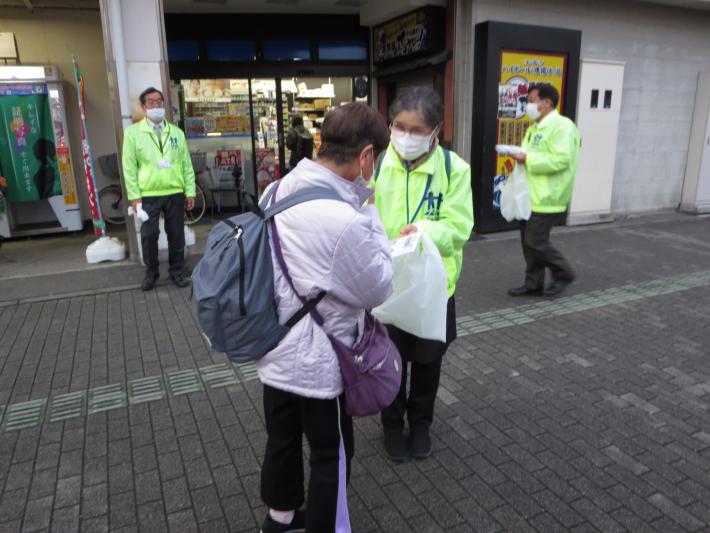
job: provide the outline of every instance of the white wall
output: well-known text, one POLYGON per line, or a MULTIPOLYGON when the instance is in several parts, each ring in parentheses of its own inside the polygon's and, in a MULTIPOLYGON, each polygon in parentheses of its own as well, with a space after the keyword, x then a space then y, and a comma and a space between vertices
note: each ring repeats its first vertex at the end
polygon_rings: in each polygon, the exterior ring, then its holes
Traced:
MULTIPOLYGON (((710 68, 710 12, 626 1, 548 0, 459 0, 464 4, 474 1, 472 24, 490 20, 582 30, 582 58, 620 60, 626 64, 612 208, 617 213, 674 208, 679 205, 686 161, 698 72, 710 68)), ((458 103, 464 103, 459 112, 471 115, 470 103, 461 100, 472 93, 472 70, 457 76, 458 103)), ((457 143, 463 154, 470 157, 470 127, 468 132, 459 132, 457 143)), ((469 53, 457 44, 456 54, 469 53)), ((463 36, 472 29, 464 27, 463 36)))
POLYGON ((74 53, 85 77, 87 126, 96 168, 98 188, 110 181, 103 176, 96 158, 100 155, 116 152, 116 146, 112 119, 100 16, 98 11, 79 10, 75 11, 39 9, 31 13, 23 8, 0 8, 0 32, 14 32, 22 64, 53 64, 58 66, 62 77, 69 124, 73 166, 84 220, 90 218, 81 153, 80 118, 71 58, 74 53))

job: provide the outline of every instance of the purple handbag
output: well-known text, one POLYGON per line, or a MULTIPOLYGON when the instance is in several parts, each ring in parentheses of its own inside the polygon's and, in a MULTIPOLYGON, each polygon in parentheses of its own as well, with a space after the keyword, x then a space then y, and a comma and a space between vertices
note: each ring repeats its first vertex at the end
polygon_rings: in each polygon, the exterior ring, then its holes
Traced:
MULTIPOLYGON (((377 414, 392 404, 400 389, 402 376, 402 362, 399 352, 389 337, 385 326, 378 321, 366 309, 363 333, 358 343, 352 349, 326 332, 339 361, 344 390, 346 413, 351 416, 368 416, 377 414)), ((295 294, 304 304, 308 301, 296 291, 283 256, 279 237, 274 218, 271 218, 271 233, 273 248, 281 270, 295 294)), ((324 319, 314 307, 310 313, 315 322, 324 330, 324 319)), ((271 198, 274 203, 276 195, 276 190, 271 198)), ((319 299, 325 294, 321 293, 319 299)))

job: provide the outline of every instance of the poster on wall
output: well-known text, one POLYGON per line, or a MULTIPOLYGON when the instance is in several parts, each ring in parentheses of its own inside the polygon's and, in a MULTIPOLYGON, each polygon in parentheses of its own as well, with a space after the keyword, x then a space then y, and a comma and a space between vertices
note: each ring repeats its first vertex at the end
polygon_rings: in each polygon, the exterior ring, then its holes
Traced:
POLYGON ((229 79, 186 79, 181 81, 184 93, 185 102, 203 102, 207 101, 216 102, 231 102, 232 98, 232 85, 229 79))
MULTIPOLYGON (((500 64, 498 86, 497 136, 496 143, 520 146, 531 120, 526 115, 527 96, 530 86, 536 83, 549 83, 559 90, 560 100, 557 109, 562 109, 565 96, 564 92, 567 63, 567 54, 563 53, 556 54, 531 51, 502 49, 500 53, 500 64)), ((509 157, 496 154, 496 168, 493 191, 493 208, 500 209, 500 187, 514 168, 515 161, 509 157)))
POLYGON ((9 86, 4 87, 3 93, 0 97, 0 158, 7 183, 7 199, 11 202, 30 202, 45 199, 62 194, 62 181, 57 159, 57 148, 55 144, 51 114, 45 84, 43 93, 34 89, 18 88, 18 93, 12 93, 9 86))
POLYGON ((269 184, 279 178, 280 174, 278 166, 276 162, 275 148, 256 148, 255 154, 257 182, 259 194, 259 197, 269 184))
POLYGON ((214 169, 212 173, 215 182, 214 185, 218 187, 230 187, 235 185, 236 178, 234 176, 235 171, 240 177, 242 173, 242 159, 241 150, 235 149, 221 149, 216 151, 214 169))

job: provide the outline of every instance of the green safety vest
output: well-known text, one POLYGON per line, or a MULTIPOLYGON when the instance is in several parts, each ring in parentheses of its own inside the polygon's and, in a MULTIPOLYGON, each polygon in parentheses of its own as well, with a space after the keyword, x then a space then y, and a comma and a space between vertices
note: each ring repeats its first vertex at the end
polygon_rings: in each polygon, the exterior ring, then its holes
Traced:
POLYGON ((554 110, 539 123, 532 123, 527 130, 522 145, 527 155, 525 164, 527 176, 531 190, 532 211, 540 213, 561 213, 566 211, 572 195, 580 142, 580 137, 576 126, 571 120, 554 110))
POLYGON ((125 129, 122 156, 123 171, 128 200, 132 201, 147 196, 165 196, 183 192, 187 198, 195 196, 195 175, 184 133, 179 127, 165 121, 160 140, 146 118, 125 129))
POLYGON ((461 273, 464 246, 469 239, 474 224, 470 166, 456 154, 437 147, 432 155, 418 167, 410 171, 390 144, 380 162, 375 177, 375 203, 389 239, 397 238, 401 229, 408 224, 415 224, 433 240, 441 255, 448 274, 448 295, 452 296, 461 273))

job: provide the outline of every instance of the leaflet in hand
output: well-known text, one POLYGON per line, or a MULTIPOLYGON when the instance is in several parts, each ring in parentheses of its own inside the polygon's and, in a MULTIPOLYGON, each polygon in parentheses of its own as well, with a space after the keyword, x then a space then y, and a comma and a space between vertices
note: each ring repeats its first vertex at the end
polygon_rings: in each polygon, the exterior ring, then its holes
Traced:
POLYGON ((495 150, 501 155, 505 156, 512 155, 517 155, 525 153, 525 151, 522 147, 513 145, 505 145, 499 144, 495 146, 495 150))

